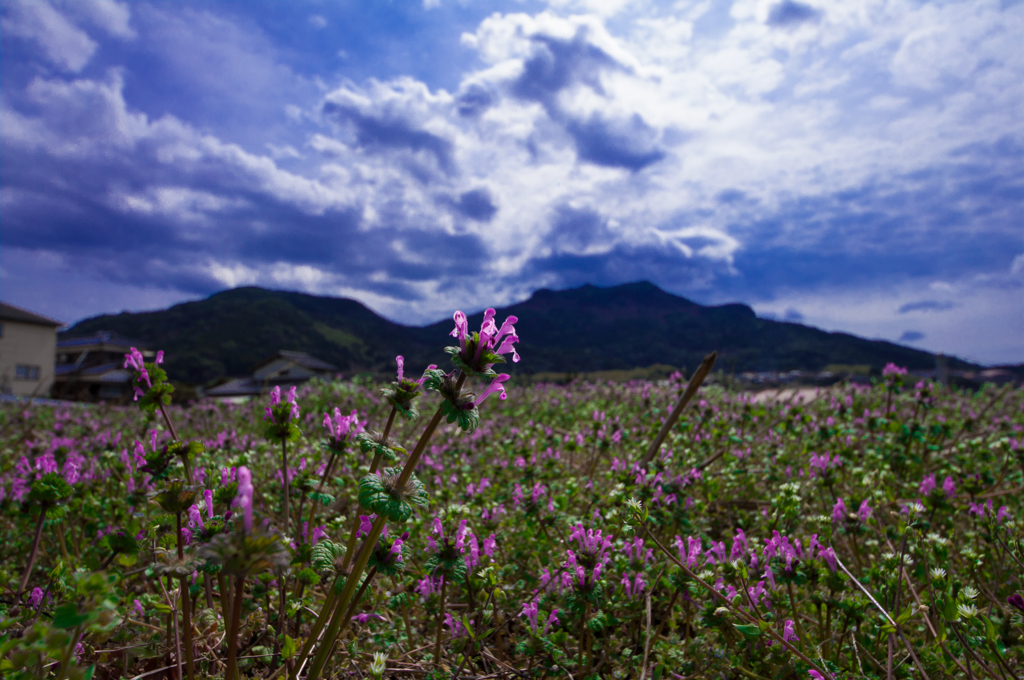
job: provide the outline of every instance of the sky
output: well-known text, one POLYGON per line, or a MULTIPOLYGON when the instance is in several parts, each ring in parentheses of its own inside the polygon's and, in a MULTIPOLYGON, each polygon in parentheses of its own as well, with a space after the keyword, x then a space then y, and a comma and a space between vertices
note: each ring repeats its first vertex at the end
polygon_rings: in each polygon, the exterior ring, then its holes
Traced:
POLYGON ((654 2, 610 0, 368 2, 349 0, 119 2, 115 0, 0 0, 0 299, 70 323, 96 314, 157 309, 245 284, 355 298, 392 320, 412 325, 525 299, 535 290, 646 281, 705 305, 742 301, 763 316, 884 339, 989 364, 1024 362, 1024 3, 1011 1, 763 0, 654 2))

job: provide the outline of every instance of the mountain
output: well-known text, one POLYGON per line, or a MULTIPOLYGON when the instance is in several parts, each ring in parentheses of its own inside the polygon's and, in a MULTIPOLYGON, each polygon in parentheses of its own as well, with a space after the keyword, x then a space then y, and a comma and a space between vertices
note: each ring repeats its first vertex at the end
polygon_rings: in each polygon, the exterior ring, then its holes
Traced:
MULTIPOLYGON (((498 310, 498 323, 510 314, 516 315, 522 362, 504 369, 510 372, 584 372, 665 364, 693 369, 708 351, 718 350, 720 367, 728 371, 819 370, 830 364, 866 364, 879 368, 890 361, 916 369, 935 368, 935 355, 888 342, 868 340, 844 333, 830 333, 799 324, 758 318, 750 307, 739 303, 707 307, 664 291, 647 281, 604 288, 588 285, 564 291, 538 290, 527 300, 498 310)), ((161 311, 99 316, 82 321, 60 335, 64 339, 109 330, 150 343, 153 348, 165 349, 171 378, 201 384, 221 377, 247 375, 253 365, 280 349, 303 351, 337 365, 342 372, 392 372, 396 355, 403 354, 411 372, 430 364, 448 365, 442 348, 450 343, 451 319, 424 327, 408 327, 390 322, 355 300, 247 287, 223 291, 203 300, 180 304, 161 311)), ((479 328, 483 314, 470 315, 470 329, 479 328)), ((972 366, 951 358, 950 368, 972 366)))

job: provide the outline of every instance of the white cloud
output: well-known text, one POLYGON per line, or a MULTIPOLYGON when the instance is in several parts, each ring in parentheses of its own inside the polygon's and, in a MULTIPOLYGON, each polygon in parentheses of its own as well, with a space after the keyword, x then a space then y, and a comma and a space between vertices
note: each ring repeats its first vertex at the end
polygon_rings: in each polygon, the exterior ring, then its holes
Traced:
POLYGON ((0 29, 9 36, 19 37, 36 42, 51 63, 67 71, 76 73, 82 70, 91 59, 98 46, 88 35, 69 21, 44 0, 21 0, 7 4, 8 13, 0 22, 0 29))
POLYGON ((62 7, 74 15, 106 32, 110 35, 122 39, 132 39, 136 37, 136 33, 130 24, 131 12, 128 5, 111 0, 72 0, 63 3, 62 7))

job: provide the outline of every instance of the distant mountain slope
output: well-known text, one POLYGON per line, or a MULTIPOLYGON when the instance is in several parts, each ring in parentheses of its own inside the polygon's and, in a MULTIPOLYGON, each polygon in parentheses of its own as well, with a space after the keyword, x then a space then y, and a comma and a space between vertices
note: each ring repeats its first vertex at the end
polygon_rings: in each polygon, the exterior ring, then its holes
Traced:
MULTIPOLYGON (((873 341, 842 333, 829 333, 802 325, 757 318, 752 309, 741 304, 706 307, 663 291, 647 281, 605 288, 589 285, 565 291, 538 290, 526 301, 498 310, 499 324, 509 313, 517 316, 523 362, 509 369, 527 372, 578 372, 639 367, 660 363, 693 369, 707 351, 717 350, 724 370, 819 370, 830 364, 868 364, 879 368, 890 361, 913 368, 934 368, 934 355, 888 342, 873 341)), ((387 321, 357 301, 248 287, 219 292, 202 301, 183 303, 162 311, 99 316, 78 323, 61 336, 72 337, 107 329, 146 341, 167 352, 169 374, 179 380, 201 383, 220 377, 245 375, 259 361, 279 349, 304 351, 337 365, 342 372, 393 370, 395 355, 403 353, 411 370, 419 370, 428 363, 447 364, 441 348, 450 343, 451 319, 425 327, 407 327, 387 321)), ((472 328, 479 328, 482 312, 470 316, 472 328)), ((970 365, 952 359, 951 367, 970 365)))

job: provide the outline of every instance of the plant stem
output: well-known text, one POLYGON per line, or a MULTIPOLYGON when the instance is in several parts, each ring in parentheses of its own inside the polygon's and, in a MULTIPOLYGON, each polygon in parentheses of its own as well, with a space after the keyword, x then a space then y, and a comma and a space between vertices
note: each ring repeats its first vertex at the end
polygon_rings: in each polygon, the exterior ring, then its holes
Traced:
MULTIPOLYGON (((194 680, 194 667, 192 635, 190 594, 186 576, 180 576, 180 584, 185 644, 186 668, 187 675, 189 680, 194 680)), ((177 553, 179 562, 183 561, 183 544, 181 528, 181 513, 176 513, 177 539, 177 553)))
POLYGON ((652 461, 659 451, 670 430, 674 426, 683 410, 693 398, 706 377, 710 372, 716 360, 717 352, 713 352, 704 358, 700 366, 691 378, 683 395, 670 414, 659 432, 645 454, 638 463, 644 469, 652 461))
POLYGON ((235 590, 232 615, 229 623, 227 668, 225 676, 225 680, 239 680, 237 661, 237 640, 239 632, 245 576, 236 576, 235 590))
POLYGON ((442 576, 442 581, 440 605, 440 609, 438 614, 435 646, 434 653, 434 663, 435 667, 440 667, 441 659, 441 647, 446 599, 447 578, 442 576))
POLYGON ((79 624, 75 629, 68 647, 62 657, 60 668, 55 680, 63 680, 68 672, 72 656, 81 634, 83 624, 79 624))
MULTIPOLYGON (((356 588, 356 584, 368 561, 372 550, 383 529, 387 518, 382 515, 377 517, 368 534, 348 576, 343 591, 339 596, 335 611, 312 665, 306 680, 317 680, 322 672, 333 644, 345 623, 337 613, 345 611, 356 588)), ((395 488, 401 490, 408 481, 425 448, 443 417, 443 413, 440 406, 424 431, 395 484, 395 488)), ((460 390, 466 380, 466 374, 462 372, 457 381, 456 390, 460 390)), ((301 666, 306 657, 302 657, 296 663, 296 669, 301 666)), ((320 618, 330 614, 324 610, 321 610, 320 618)))
POLYGON ((43 526, 46 516, 47 505, 43 503, 40 507, 40 513, 36 528, 35 535, 29 555, 29 559, 18 589, 15 595, 14 601, 18 602, 27 585, 40 543, 43 526))

